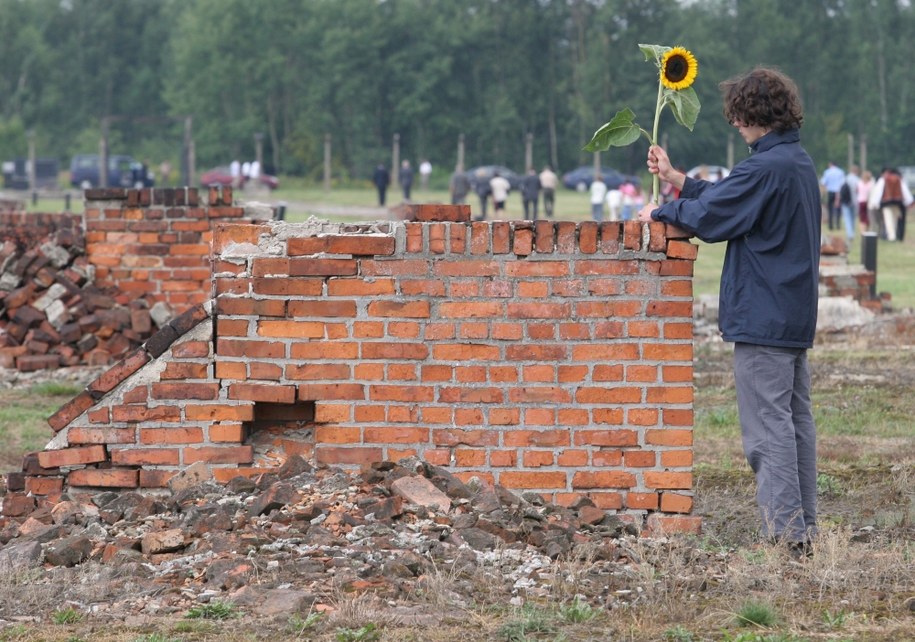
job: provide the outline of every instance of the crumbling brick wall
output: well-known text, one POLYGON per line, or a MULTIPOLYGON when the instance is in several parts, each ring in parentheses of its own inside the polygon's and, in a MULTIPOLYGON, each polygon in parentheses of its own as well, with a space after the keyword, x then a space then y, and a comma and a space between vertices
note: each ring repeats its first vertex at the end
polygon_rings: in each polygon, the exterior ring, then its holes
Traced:
MULTIPOLYGON (((697 248, 664 224, 570 222, 450 221, 349 225, 328 223, 217 225, 213 237, 213 303, 190 308, 51 418, 56 437, 46 450, 26 459, 23 474, 10 480, 23 496, 53 495, 65 487, 162 488, 176 472, 196 464, 220 480, 272 470, 292 451, 324 464, 355 466, 412 455, 449 468, 462 478, 479 477, 518 491, 534 491, 565 505, 587 497, 600 507, 630 515, 648 515, 655 526, 694 529, 698 520, 683 516, 692 510, 692 270, 697 248)), ((449 208, 427 208, 434 218, 449 208)))
POLYGON ((101 188, 86 190, 85 225, 88 258, 95 269, 95 278, 99 287, 110 287, 119 293, 118 302, 122 304, 141 298, 152 304, 163 302, 173 313, 180 313, 210 298, 210 247, 213 226, 217 221, 239 219, 246 215, 245 209, 233 204, 232 188, 209 189, 205 203, 199 202, 198 190, 190 188, 164 189, 140 189, 101 188))

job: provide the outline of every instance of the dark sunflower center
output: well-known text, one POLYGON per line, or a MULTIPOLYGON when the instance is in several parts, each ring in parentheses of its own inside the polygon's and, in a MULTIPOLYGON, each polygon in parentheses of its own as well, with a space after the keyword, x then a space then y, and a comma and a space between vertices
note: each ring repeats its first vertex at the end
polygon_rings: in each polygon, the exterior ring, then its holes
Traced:
POLYGON ((689 67, 689 63, 685 57, 681 55, 674 55, 667 59, 665 67, 665 76, 668 81, 676 83, 685 79, 687 75, 689 67))

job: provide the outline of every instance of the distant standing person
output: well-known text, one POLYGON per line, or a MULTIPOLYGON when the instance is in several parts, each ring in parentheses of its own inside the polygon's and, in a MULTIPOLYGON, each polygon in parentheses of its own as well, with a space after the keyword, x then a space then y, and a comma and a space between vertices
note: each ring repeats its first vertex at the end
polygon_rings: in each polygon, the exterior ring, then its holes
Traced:
POLYGON ((597 174, 591 184, 590 189, 590 197, 592 220, 599 222, 603 220, 604 204, 607 192, 607 186, 604 182, 601 175, 597 174))
POLYGON ((379 206, 384 206, 386 201, 386 192, 390 183, 390 175, 383 163, 379 163, 373 173, 372 181, 376 188, 378 195, 378 200, 379 206))
POLYGON ((404 160, 402 161, 398 176, 398 182, 402 189, 404 200, 409 202, 414 175, 409 160, 404 160))
POLYGON ((493 177, 490 181, 490 188, 494 204, 494 213, 496 217, 500 214, 504 214, 506 201, 511 188, 510 182, 496 170, 493 177))
POLYGON ((521 182, 520 187, 523 205, 525 220, 537 220, 538 216, 538 204, 541 187, 541 182, 534 168, 529 168, 527 173, 521 182))
POLYGON ((421 180, 421 188, 424 192, 428 189, 429 183, 429 179, 431 175, 432 171, 432 166, 430 162, 425 158, 421 163, 419 167, 419 171, 421 180))
POLYGON ((827 220, 828 230, 839 229, 840 223, 840 201, 839 199, 841 188, 845 181, 845 174, 843 170, 837 166, 830 160, 827 168, 823 173, 819 183, 824 187, 826 194, 827 220))
POLYGON ((465 172, 461 171, 456 171, 452 174, 449 185, 449 188, 452 204, 462 204, 471 189, 470 181, 465 172))
POLYGON ((554 213, 555 193, 558 183, 558 177, 553 171, 550 165, 546 165, 539 176, 543 197, 544 211, 547 218, 552 218, 554 213))
POLYGON ((473 188, 479 200, 480 206, 480 214, 474 220, 485 220, 487 217, 487 212, 488 200, 491 193, 490 181, 486 179, 484 170, 479 169, 474 173, 473 188))
POLYGON ((162 161, 160 164, 159 169, 161 186, 164 187, 170 184, 171 164, 167 161, 162 161))
POLYGON ((857 191, 858 215, 862 231, 871 231, 870 213, 868 204, 870 192, 874 185, 874 181, 872 173, 868 170, 864 170, 858 183, 857 191))
POLYGON ((230 165, 230 174, 233 188, 237 188, 241 186, 242 180, 241 163, 237 160, 233 160, 230 165))

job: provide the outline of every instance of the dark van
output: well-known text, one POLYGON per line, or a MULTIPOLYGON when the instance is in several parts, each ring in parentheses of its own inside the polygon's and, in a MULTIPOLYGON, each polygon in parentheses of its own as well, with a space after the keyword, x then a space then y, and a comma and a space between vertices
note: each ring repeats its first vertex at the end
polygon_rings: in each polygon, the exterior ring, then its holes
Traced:
MULTIPOLYGON (((108 159, 108 187, 154 187, 154 178, 151 172, 141 163, 129 156, 121 155, 110 155, 108 159)), ((100 186, 100 156, 96 154, 83 154, 72 157, 70 172, 70 182, 72 186, 84 189, 100 186)))

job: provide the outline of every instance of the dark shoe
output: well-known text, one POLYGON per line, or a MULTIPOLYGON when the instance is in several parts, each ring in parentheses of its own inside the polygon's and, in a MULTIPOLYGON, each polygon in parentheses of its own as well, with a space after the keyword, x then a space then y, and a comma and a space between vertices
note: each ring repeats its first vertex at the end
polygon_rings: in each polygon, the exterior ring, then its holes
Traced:
POLYGON ((801 542, 788 542, 788 549, 789 553, 794 559, 807 558, 812 557, 814 553, 812 543, 808 540, 801 542))

